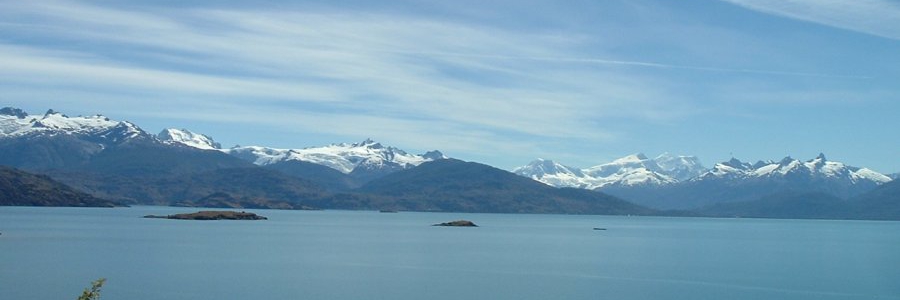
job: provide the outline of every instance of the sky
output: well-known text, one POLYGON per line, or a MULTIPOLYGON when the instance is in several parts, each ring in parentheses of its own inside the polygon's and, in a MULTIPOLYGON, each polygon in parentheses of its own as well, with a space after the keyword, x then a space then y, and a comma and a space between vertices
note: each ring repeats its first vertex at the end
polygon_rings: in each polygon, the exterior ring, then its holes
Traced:
POLYGON ((751 162, 791 157, 808 160, 823 152, 831 159, 889 174, 900 170, 900 0, 753 0, 419 1, 34 1, 0 0, 0 106, 18 107, 36 115, 52 109, 71 115, 102 114, 116 120, 128 120, 153 133, 172 126, 206 134, 225 145, 300 148, 371 139, 415 153, 438 149, 450 157, 479 162, 509 170, 541 157, 574 167, 589 167, 634 153, 696 155, 708 167, 732 157, 751 162))

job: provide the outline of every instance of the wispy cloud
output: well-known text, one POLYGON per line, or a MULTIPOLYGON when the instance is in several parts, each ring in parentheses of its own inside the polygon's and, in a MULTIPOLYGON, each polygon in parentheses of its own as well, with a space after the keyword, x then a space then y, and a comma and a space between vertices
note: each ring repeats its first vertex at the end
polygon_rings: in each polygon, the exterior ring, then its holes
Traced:
MULTIPOLYGON (((221 110, 223 102, 243 101, 249 106, 278 102, 280 111, 292 105, 297 114, 310 111, 330 118, 320 118, 322 129, 336 134, 359 135, 359 130, 337 125, 343 116, 409 120, 419 127, 445 127, 447 136, 459 135, 458 140, 469 139, 456 133, 468 131, 500 132, 554 138, 572 136, 572 128, 586 128, 590 118, 610 114, 646 117, 662 93, 643 86, 642 80, 611 72, 578 73, 550 64, 525 64, 509 59, 517 56, 550 63, 564 60, 547 58, 552 54, 569 52, 566 37, 503 31, 499 29, 418 19, 406 16, 367 14, 313 14, 252 11, 193 10, 170 16, 116 10, 75 3, 59 2, 50 4, 6 5, 6 14, 17 13, 17 19, 38 19, 40 24, 21 21, 3 24, 0 28, 21 30, 22 34, 34 33, 45 39, 68 39, 114 48, 102 53, 59 45, 49 45, 60 50, 44 51, 41 45, 0 44, 1 76, 13 82, 39 84, 57 89, 90 87, 124 94, 122 101, 142 102, 147 99, 131 99, 136 91, 154 95, 156 102, 180 102, 189 97, 194 106, 221 110), (503 56, 483 53, 510 53, 503 56), (209 23, 221 26, 198 26, 209 23)), ((613 134, 596 127, 578 134, 583 139, 606 139, 613 134)), ((421 130, 418 135, 429 134, 429 130, 421 130)))
POLYGON ((891 39, 900 40, 900 2, 886 0, 721 0, 766 13, 816 23, 828 26, 850 30, 891 39))
POLYGON ((538 61, 560 63, 612 65, 668 69, 674 69, 698 71, 711 72, 736 73, 758 74, 782 76, 817 77, 830 78, 857 79, 871 79, 874 77, 868 76, 845 75, 822 73, 800 72, 796 72, 780 70, 771 70, 736 68, 728 68, 705 66, 679 65, 646 61, 615 60, 598 58, 580 57, 548 57, 534 56, 530 57, 488 54, 469 54, 438 52, 429 53, 419 52, 402 52, 406 54, 432 56, 461 57, 468 57, 503 60, 538 61))
MULTIPOLYGON (((868 77, 828 74, 828 68, 801 69, 810 64, 798 63, 783 71, 780 64, 755 63, 752 59, 732 59, 748 39, 728 29, 671 21, 635 29, 628 24, 589 33, 566 30, 527 30, 452 18, 431 18, 420 14, 385 11, 247 8, 240 10, 200 6, 176 10, 147 4, 139 10, 116 4, 74 1, 0 1, 0 89, 8 100, 25 101, 36 108, 74 109, 121 118, 146 118, 159 124, 199 122, 227 127, 236 122, 280 133, 265 140, 266 134, 254 134, 253 139, 229 139, 229 132, 208 132, 227 144, 269 143, 273 139, 283 147, 312 146, 301 137, 324 136, 331 142, 368 137, 379 138, 402 148, 439 148, 463 158, 469 156, 543 155, 553 153, 567 158, 589 151, 592 158, 608 147, 618 147, 616 154, 654 150, 621 145, 625 135, 641 136, 665 127, 708 116, 717 99, 773 87, 765 83, 745 88, 719 90, 737 76, 753 82, 769 77, 788 85, 801 80, 869 82, 868 77), (665 39, 661 41, 640 36, 648 28, 665 39), (707 45, 708 40, 728 40, 722 45, 707 45), (284 145, 286 139, 297 138, 297 145, 284 145)), ((753 38, 746 53, 769 57, 773 48, 753 38)), ((794 61, 794 53, 782 56, 794 61)))

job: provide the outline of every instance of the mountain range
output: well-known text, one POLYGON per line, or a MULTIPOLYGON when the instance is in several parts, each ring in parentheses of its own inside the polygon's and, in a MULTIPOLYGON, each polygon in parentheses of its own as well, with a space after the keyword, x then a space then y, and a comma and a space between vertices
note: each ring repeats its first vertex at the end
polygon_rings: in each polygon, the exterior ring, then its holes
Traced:
POLYGON ((321 147, 312 147, 296 149, 283 149, 259 146, 237 146, 227 149, 222 149, 221 145, 208 136, 183 129, 166 129, 157 135, 158 139, 167 144, 179 144, 203 150, 216 150, 266 168, 301 177, 308 177, 331 190, 342 190, 356 188, 369 181, 397 171, 413 168, 425 162, 447 158, 444 154, 436 150, 418 155, 410 154, 398 148, 383 145, 370 139, 357 143, 345 143, 333 144, 321 147), (329 171, 320 167, 327 167, 334 171, 329 171))
POLYGON ((437 150, 416 156, 371 140, 350 144, 334 144, 318 148, 280 149, 257 146, 222 149, 211 137, 180 129, 167 129, 154 136, 128 121, 114 121, 102 116, 70 117, 51 110, 41 116, 31 116, 18 109, 7 108, 0 111, 0 163, 44 175, 101 198, 118 200, 127 203, 194 206, 311 209, 381 209, 447 211, 537 212, 608 214, 648 214, 654 211, 599 192, 582 190, 572 191, 553 188, 486 165, 449 159, 437 150), (397 178, 416 178, 415 184, 399 185, 384 182, 397 182, 397 178))
POLYGON ((696 157, 664 154, 652 159, 640 154, 626 156, 609 163, 583 169, 572 168, 547 160, 540 159, 513 171, 517 174, 559 187, 576 187, 598 190, 653 208, 664 209, 694 210, 723 203, 742 202, 773 198, 784 199, 786 195, 821 195, 838 199, 848 199, 858 196, 892 180, 889 176, 864 168, 860 168, 829 160, 822 154, 811 160, 803 161, 787 157, 779 161, 762 161, 752 164, 735 159, 719 163, 709 169, 704 169, 696 157))
POLYGON ((890 200, 896 185, 888 176, 866 169, 828 160, 822 155, 807 161, 788 158, 751 164, 735 159, 704 168, 697 157, 665 154, 650 158, 640 153, 581 170, 541 158, 510 173, 482 164, 451 159, 437 150, 415 155, 371 140, 307 148, 283 149, 260 146, 237 146, 225 149, 211 137, 184 129, 167 129, 152 135, 131 122, 112 120, 101 115, 70 117, 52 110, 34 117, 19 109, 3 107, 0 111, 0 164, 49 178, 96 197, 134 204, 315 209, 327 208, 530 213, 673 214, 728 216, 859 218, 900 218, 897 201, 890 200))

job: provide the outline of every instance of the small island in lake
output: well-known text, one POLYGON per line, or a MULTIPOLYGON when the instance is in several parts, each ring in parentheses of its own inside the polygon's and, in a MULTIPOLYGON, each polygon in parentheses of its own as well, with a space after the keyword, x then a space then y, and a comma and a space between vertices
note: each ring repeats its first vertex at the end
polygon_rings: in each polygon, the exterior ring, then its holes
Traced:
POLYGON ((471 221, 465 220, 456 220, 458 221, 454 221, 436 224, 432 225, 433 226, 442 226, 461 227, 478 227, 478 225, 477 225, 471 221))
POLYGON ((229 211, 199 211, 201 212, 192 213, 178 214, 162 216, 152 215, 147 215, 143 218, 162 218, 167 219, 190 220, 267 220, 265 216, 260 216, 254 213, 229 211))

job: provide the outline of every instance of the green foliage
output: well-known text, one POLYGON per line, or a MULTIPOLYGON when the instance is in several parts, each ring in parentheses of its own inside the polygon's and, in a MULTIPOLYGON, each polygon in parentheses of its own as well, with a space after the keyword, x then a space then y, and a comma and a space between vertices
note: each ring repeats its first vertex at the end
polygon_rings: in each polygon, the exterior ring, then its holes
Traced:
POLYGON ((91 286, 88 290, 87 288, 83 291, 82 295, 77 298, 79 300, 99 300, 100 298, 101 287, 102 287, 106 280, 105 278, 101 278, 91 283, 91 286))

